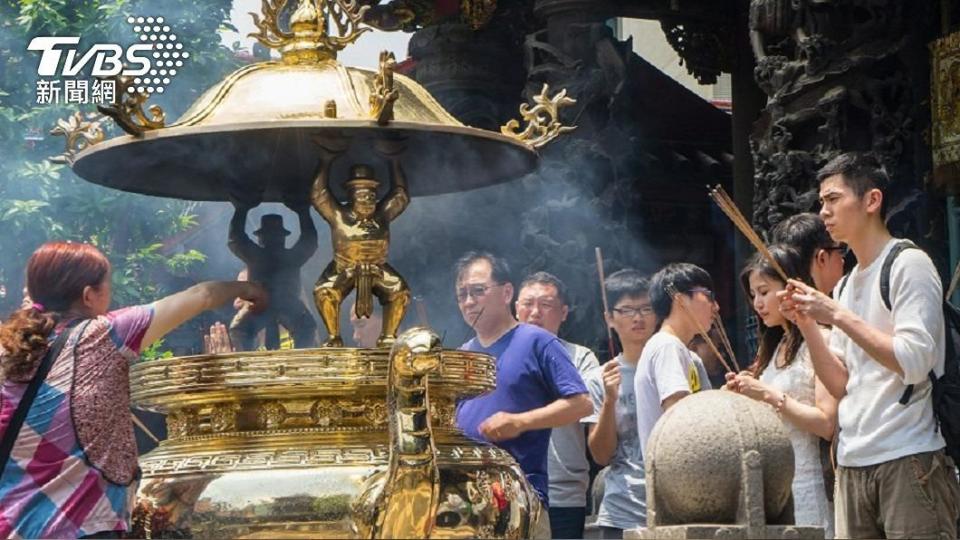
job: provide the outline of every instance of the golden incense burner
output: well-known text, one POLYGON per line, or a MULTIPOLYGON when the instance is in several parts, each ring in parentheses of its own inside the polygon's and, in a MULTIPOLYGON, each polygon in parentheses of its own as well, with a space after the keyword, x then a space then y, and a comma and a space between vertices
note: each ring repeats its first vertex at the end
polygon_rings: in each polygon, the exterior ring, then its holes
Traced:
POLYGON ((538 149, 571 128, 558 122, 559 109, 574 102, 562 92, 551 98, 546 85, 533 106, 520 108, 525 127, 514 120, 496 133, 461 125, 414 81, 394 72, 394 56, 383 53, 378 71, 343 67, 335 54, 369 29, 359 24, 368 8, 353 0, 300 0, 288 9, 287 0, 264 0, 262 18, 255 16, 259 41, 280 52, 280 59, 244 66, 204 93, 181 118, 167 126, 164 111, 134 90, 127 80, 119 80, 117 101, 99 109, 128 133, 105 141, 101 117, 74 115, 54 130, 68 140, 65 152, 56 158, 87 180, 126 191, 196 200, 227 200, 237 194, 255 194, 259 200, 301 204, 309 202, 331 224, 334 257, 315 287, 315 301, 332 339, 325 348, 181 357, 139 363, 131 368, 132 400, 143 408, 167 414, 168 439, 140 459, 143 474, 133 514, 134 533, 146 537, 263 538, 527 538, 545 513, 515 460, 502 449, 468 440, 455 426, 455 402, 491 390, 495 384, 495 361, 487 355, 443 349, 436 333, 422 327, 394 336, 410 296, 404 281, 388 264, 389 225, 415 196, 467 190, 516 178, 535 169, 538 149), (358 290, 358 316, 369 315, 373 295, 386 307, 384 331, 377 350, 339 347, 338 313, 345 294, 358 290), (378 179, 391 179, 391 189, 378 200, 378 179))
POLYGON ((492 389, 495 383, 494 361, 488 355, 441 349, 436 333, 418 327, 403 334, 388 355, 388 351, 334 348, 185 357, 136 364, 131 371, 132 398, 143 407, 167 412, 169 439, 141 459, 143 476, 133 517, 135 534, 147 537, 254 538, 278 537, 327 538, 526 538, 542 508, 515 461, 500 448, 472 443, 454 425, 454 402, 492 389))

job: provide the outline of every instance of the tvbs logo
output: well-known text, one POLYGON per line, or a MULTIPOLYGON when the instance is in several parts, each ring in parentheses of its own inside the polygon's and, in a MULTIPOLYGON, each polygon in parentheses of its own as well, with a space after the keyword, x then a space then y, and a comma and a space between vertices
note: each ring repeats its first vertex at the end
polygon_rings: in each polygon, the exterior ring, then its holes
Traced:
POLYGON ((37 72, 40 77, 75 77, 88 68, 90 77, 110 77, 118 75, 135 78, 127 92, 162 93, 189 55, 162 17, 128 17, 127 22, 132 26, 139 42, 126 47, 113 43, 96 43, 85 51, 79 50, 80 37, 67 36, 63 37, 42 36, 33 38, 27 49, 41 54, 37 72))

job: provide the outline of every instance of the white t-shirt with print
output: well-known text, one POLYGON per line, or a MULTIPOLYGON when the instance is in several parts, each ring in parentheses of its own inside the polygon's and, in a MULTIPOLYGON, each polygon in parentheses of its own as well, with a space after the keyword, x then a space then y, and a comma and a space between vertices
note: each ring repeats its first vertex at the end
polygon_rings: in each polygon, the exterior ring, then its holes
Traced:
POLYGON ((692 392, 710 388, 709 379, 701 375, 704 371, 698 368, 694 355, 678 337, 662 331, 655 333, 646 344, 641 355, 634 380, 638 431, 642 451, 645 455, 647 441, 654 426, 662 414, 661 404, 667 398, 679 392, 692 392), (691 379, 699 379, 699 388, 691 387, 691 379))

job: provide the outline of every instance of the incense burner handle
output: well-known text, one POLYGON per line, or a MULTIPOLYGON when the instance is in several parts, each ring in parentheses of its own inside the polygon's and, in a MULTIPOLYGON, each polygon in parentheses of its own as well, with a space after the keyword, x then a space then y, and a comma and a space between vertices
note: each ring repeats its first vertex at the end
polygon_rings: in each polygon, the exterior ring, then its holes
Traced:
POLYGON ((390 355, 387 398, 390 448, 389 465, 384 474, 371 477, 358 502, 357 509, 363 508, 365 516, 358 528, 362 538, 429 538, 433 529, 440 487, 435 447, 429 414, 428 375, 440 367, 442 351, 441 340, 434 331, 424 327, 417 327, 404 332, 393 345, 390 355))

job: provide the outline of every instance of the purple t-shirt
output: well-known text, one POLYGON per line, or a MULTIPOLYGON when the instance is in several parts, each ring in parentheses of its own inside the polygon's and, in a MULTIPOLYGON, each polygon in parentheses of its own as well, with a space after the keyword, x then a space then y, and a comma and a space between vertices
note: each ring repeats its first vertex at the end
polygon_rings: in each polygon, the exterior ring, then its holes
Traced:
MULTIPOLYGON (((519 413, 543 407, 559 399, 587 393, 586 387, 563 344, 556 336, 538 327, 526 324, 519 324, 488 347, 482 347, 475 337, 463 345, 462 350, 486 353, 496 358, 496 387, 492 392, 459 403, 457 409, 457 425, 473 440, 487 442, 478 432, 479 424, 497 412, 519 413)), ((543 502, 548 503, 547 451, 551 433, 550 429, 527 431, 514 439, 497 443, 514 457, 543 502)))

